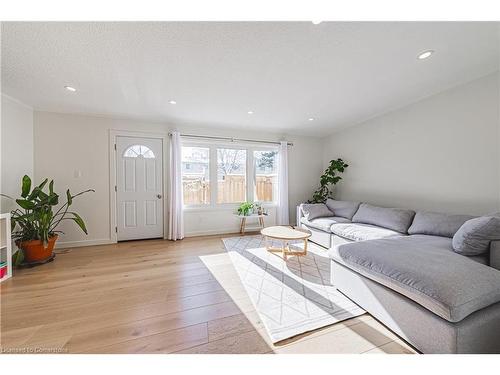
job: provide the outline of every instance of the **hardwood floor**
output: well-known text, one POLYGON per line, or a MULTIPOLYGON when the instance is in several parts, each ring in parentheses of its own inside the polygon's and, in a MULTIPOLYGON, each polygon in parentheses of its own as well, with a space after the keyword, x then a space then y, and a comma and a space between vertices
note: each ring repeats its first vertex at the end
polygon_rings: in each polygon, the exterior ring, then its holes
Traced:
POLYGON ((78 353, 413 353, 413 349, 367 314, 284 341, 275 346, 270 341, 223 247, 220 235, 187 239, 175 242, 160 240, 138 241, 110 245, 60 250, 54 262, 36 268, 16 270, 14 277, 0 285, 1 322, 0 345, 3 352, 78 353))

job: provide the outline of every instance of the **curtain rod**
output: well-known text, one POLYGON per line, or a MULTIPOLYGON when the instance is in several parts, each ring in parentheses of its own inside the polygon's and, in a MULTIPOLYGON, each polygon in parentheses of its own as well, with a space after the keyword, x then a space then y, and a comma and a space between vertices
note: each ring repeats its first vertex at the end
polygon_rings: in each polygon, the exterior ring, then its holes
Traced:
MULTIPOLYGON (((237 141, 244 142, 260 143, 271 144, 275 144, 279 146, 280 142, 274 141, 267 141, 259 140, 247 139, 239 138, 227 137, 207 136, 203 135, 183 134, 181 132, 180 136, 182 137, 193 138, 210 139, 219 140, 224 140, 233 142, 237 141)), ((293 146, 293 142, 287 142, 288 147, 289 146, 293 146)), ((170 137, 173 133, 167 133, 170 137)))

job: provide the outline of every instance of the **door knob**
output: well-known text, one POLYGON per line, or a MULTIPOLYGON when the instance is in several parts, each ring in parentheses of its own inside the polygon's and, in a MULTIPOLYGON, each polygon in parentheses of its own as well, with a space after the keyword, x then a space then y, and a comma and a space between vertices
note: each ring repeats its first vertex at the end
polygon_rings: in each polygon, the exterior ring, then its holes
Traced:
POLYGON ((157 194, 157 198, 160 199, 162 198, 162 195, 161 194, 157 194))

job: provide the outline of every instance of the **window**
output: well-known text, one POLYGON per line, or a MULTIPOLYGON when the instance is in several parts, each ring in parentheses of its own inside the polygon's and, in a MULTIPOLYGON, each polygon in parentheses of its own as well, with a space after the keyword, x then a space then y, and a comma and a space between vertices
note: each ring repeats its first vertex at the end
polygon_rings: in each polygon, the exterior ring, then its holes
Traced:
POLYGON ((185 143, 182 149, 182 174, 184 205, 191 208, 228 206, 231 208, 245 201, 258 202, 269 205, 277 203, 278 197, 278 148, 249 145, 234 145, 199 143, 185 143))
POLYGON ((183 193, 184 205, 203 205, 210 204, 210 185, 209 158, 210 152, 209 148, 199 147, 182 147, 182 173, 183 193))
POLYGON ((217 203, 237 203, 246 201, 246 150, 238 149, 217 148, 217 203))
POLYGON ((155 158, 155 156, 152 150, 150 150, 147 146, 141 145, 133 145, 126 149, 124 153, 124 157, 128 157, 135 158, 141 156, 145 158, 155 158))
POLYGON ((255 200, 261 202, 272 202, 277 201, 278 190, 277 189, 278 184, 277 165, 277 151, 254 151, 255 175, 255 181, 254 185, 255 189, 254 194, 255 200))

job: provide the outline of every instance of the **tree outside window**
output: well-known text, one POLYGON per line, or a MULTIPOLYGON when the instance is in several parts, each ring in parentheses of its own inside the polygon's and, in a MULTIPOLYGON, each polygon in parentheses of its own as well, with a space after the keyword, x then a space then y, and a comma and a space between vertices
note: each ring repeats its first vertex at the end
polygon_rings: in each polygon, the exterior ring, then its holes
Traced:
POLYGON ((238 203, 246 200, 246 159, 247 155, 246 150, 237 149, 217 148, 217 178, 218 182, 217 199, 217 203, 238 203))

